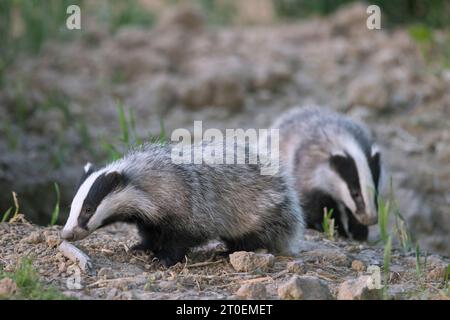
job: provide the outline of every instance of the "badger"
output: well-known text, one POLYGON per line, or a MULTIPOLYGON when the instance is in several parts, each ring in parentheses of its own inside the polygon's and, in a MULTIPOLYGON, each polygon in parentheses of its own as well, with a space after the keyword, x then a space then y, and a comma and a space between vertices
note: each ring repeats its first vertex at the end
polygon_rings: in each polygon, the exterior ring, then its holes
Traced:
MULTIPOLYGON (((293 186, 282 170, 272 176, 259 174, 260 164, 215 164, 173 163, 171 156, 174 144, 145 144, 128 152, 124 157, 97 170, 89 163, 85 168, 85 174, 72 202, 69 217, 61 233, 62 238, 71 241, 83 239, 95 230, 115 222, 136 224, 141 241, 131 249, 149 251, 163 264, 169 266, 183 260, 189 249, 211 240, 222 240, 230 252, 242 250, 249 251, 263 248, 275 253, 296 254, 299 249, 299 243, 303 233, 303 218, 293 186)), ((199 146, 191 145, 190 150, 197 148, 205 149, 205 143, 199 146)))
POLYGON ((295 188, 304 212, 306 226, 323 232, 322 224, 324 217, 324 210, 332 213, 339 235, 361 241, 367 240, 369 231, 368 226, 376 224, 378 217, 377 197, 383 173, 383 169, 380 148, 375 144, 374 139, 368 129, 362 124, 325 107, 313 106, 293 108, 280 116, 273 124, 273 128, 278 128, 280 137, 280 160, 286 164, 288 174, 293 176, 295 188))

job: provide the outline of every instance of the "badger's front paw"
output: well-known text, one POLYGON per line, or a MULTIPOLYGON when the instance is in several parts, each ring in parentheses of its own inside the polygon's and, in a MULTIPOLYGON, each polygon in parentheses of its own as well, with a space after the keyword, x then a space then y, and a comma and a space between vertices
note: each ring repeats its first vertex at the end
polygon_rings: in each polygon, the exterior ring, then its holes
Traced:
POLYGON ((172 266, 179 262, 183 261, 187 252, 187 249, 183 248, 174 248, 170 249, 167 249, 161 250, 155 253, 155 256, 158 260, 163 266, 168 267, 172 266))

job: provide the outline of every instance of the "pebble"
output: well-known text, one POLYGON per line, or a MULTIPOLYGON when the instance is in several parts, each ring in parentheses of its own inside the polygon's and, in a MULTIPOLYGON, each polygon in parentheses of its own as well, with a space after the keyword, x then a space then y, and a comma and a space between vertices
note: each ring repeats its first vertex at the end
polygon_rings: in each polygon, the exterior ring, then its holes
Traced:
POLYGON ((0 280, 0 297, 9 297, 17 293, 18 292, 18 288, 16 284, 12 279, 8 278, 4 278, 0 280))
POLYGON ((380 298, 381 289, 370 288, 368 284, 372 281, 370 276, 361 276, 357 278, 345 281, 339 286, 338 290, 338 294, 337 296, 338 300, 375 300, 380 298))
POLYGON ((301 275, 306 273, 306 269, 303 261, 299 260, 295 260, 297 261, 292 261, 287 264, 287 268, 288 272, 297 274, 301 275))
POLYGON ((353 260, 351 264, 352 271, 353 270, 358 272, 362 272, 365 271, 366 268, 363 262, 359 260, 353 260))
POLYGON ((265 285, 261 283, 248 283, 242 285, 235 294, 236 296, 248 299, 265 299, 267 295, 267 293, 265 285))
POLYGON ((327 284, 323 281, 316 277, 310 276, 293 276, 285 283, 279 286, 278 291, 278 295, 281 299, 290 300, 329 300, 333 299, 331 293, 327 284))
POLYGON ((230 262, 235 270, 239 272, 245 272, 258 271, 266 272, 270 270, 273 266, 275 261, 275 257, 271 254, 257 254, 253 252, 239 251, 240 252, 235 252, 229 256, 230 262))
POLYGON ((23 240, 26 242, 32 244, 37 244, 43 242, 44 238, 41 232, 37 231, 33 231, 23 240))

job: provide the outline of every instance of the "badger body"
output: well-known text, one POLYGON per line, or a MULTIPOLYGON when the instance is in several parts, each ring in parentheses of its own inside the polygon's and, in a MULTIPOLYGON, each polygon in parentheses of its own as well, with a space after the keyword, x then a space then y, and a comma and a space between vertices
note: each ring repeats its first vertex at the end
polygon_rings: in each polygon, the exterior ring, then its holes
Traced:
MULTIPOLYGON (((89 166, 85 167, 86 174, 73 200, 68 220, 62 232, 62 237, 68 240, 78 240, 84 238, 96 229, 115 222, 124 222, 136 224, 142 241, 134 249, 152 251, 165 265, 171 265, 183 259, 189 248, 202 244, 209 240, 218 239, 224 241, 230 251, 264 248, 274 252, 295 254, 303 232, 303 219, 295 192, 291 184, 281 171, 271 176, 260 175, 260 164, 176 164, 171 160, 172 145, 146 144, 129 153, 121 159, 95 171, 89 166)), ((191 146, 191 150, 205 146, 191 146)))
POLYGON ((377 223, 377 195, 382 174, 382 167, 380 151, 369 131, 364 125, 324 107, 309 106, 291 109, 274 122, 273 127, 280 129, 280 159, 286 165, 288 174, 292 176, 295 180, 294 184, 304 212, 307 227, 323 231, 322 223, 324 218, 324 210, 331 210, 338 232, 341 236, 353 238, 357 240, 367 240, 369 226, 377 223))

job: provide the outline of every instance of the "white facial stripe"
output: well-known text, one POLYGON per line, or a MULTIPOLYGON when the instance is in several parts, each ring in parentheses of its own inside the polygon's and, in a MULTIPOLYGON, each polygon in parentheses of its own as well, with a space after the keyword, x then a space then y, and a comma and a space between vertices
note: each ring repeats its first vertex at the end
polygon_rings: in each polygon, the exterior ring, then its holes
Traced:
POLYGON ((371 171, 366 157, 361 149, 353 139, 349 140, 345 144, 347 153, 354 159, 357 168, 360 186, 363 199, 366 206, 366 213, 370 216, 376 216, 377 214, 375 207, 374 200, 374 196, 375 188, 371 171))
POLYGON ((356 212, 356 205, 350 193, 350 191, 346 182, 336 173, 333 174, 335 174, 335 178, 337 190, 336 190, 338 195, 339 193, 340 198, 344 203, 352 212, 356 212))
POLYGON ((315 173, 312 183, 312 185, 316 186, 331 195, 336 195, 340 201, 344 202, 345 206, 349 208, 352 212, 356 212, 356 205, 350 193, 348 186, 345 182, 335 171, 331 169, 329 165, 326 165, 319 168, 315 173))
POLYGON ((65 225, 63 230, 68 230, 66 231, 73 230, 78 224, 78 218, 80 214, 82 207, 84 201, 88 194, 90 189, 95 181, 105 170, 101 170, 91 174, 82 184, 76 194, 72 202, 69 217, 65 225))

